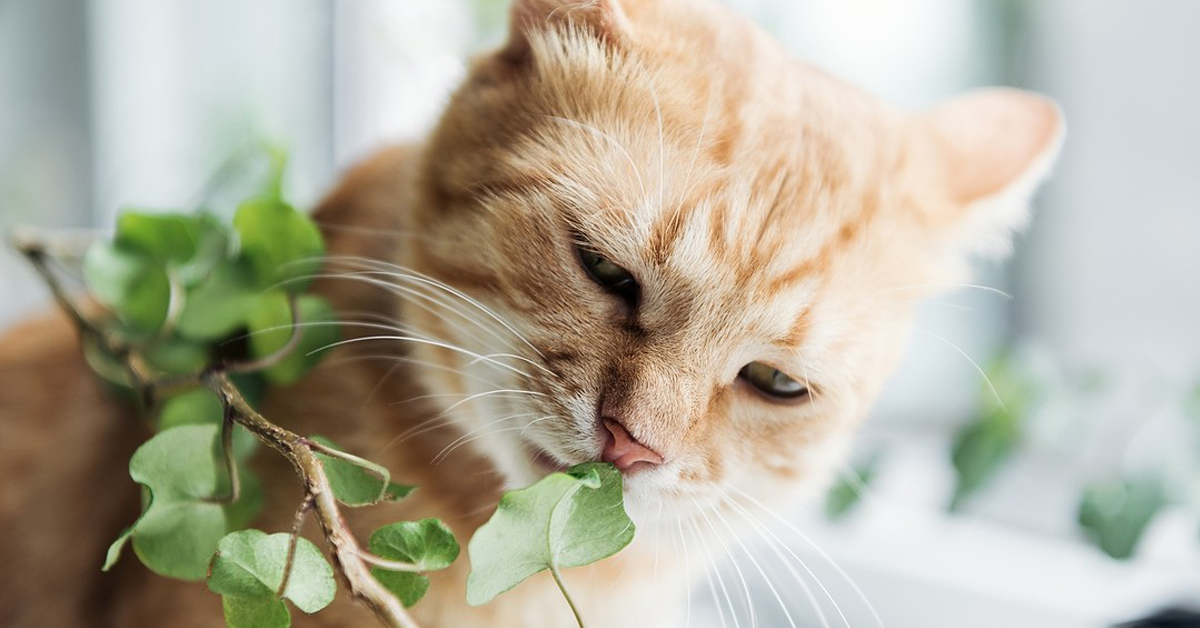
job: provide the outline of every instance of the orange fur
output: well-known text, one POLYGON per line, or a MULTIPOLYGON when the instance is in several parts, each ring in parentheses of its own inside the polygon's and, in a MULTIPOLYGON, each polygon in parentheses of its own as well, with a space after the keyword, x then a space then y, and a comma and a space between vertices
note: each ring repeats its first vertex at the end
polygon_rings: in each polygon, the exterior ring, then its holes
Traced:
MULTIPOLYGON (((423 146, 389 151, 351 173, 316 213, 329 241, 328 277, 315 286, 344 314, 346 336, 362 340, 339 348, 304 382, 272 393, 266 414, 302 433, 323 433, 424 488, 402 504, 354 513, 359 531, 403 517, 441 516, 464 541, 487 516, 502 488, 530 482, 541 473, 535 451, 565 465, 598 458, 603 442, 598 411, 620 418, 633 436, 663 456, 663 465, 627 478, 627 502, 642 531, 633 547, 607 562, 567 573, 590 626, 670 625, 689 575, 659 544, 738 491, 773 500, 818 491, 887 376, 903 345, 914 299, 957 277, 967 253, 1003 251, 1033 188, 1050 167, 1062 136, 1058 109, 1040 97, 1012 90, 977 93, 928 112, 902 112, 788 57, 774 41, 718 5, 697 0, 515 1, 512 39, 499 53, 480 57, 423 146), (642 293, 635 313, 587 279, 571 247, 578 238, 637 276, 642 293), (799 403, 770 403, 737 377, 740 367, 757 360, 810 385, 810 399, 799 403), (401 340, 368 340, 379 321, 402 321, 401 340)), ((0 346, 0 412, 6 432, 0 466, 23 481, 0 484, 0 525, 20 531, 0 558, 22 574, 0 590, 0 625, 213 626, 220 604, 201 587, 153 577, 128 557, 114 576, 91 579, 107 540, 136 514, 136 491, 121 470, 128 453, 145 435, 128 413, 100 394, 61 320, 14 332, 0 346), (76 551, 61 551, 63 537, 77 540, 76 551)), ((571 619, 548 578, 538 577, 480 609, 463 605, 466 557, 436 580, 415 614, 428 626, 563 626, 571 619)), ((261 472, 273 490, 263 529, 285 529, 298 497, 288 467, 264 453, 261 472)), ((371 621, 343 598, 332 609, 296 624, 336 626, 371 621)))

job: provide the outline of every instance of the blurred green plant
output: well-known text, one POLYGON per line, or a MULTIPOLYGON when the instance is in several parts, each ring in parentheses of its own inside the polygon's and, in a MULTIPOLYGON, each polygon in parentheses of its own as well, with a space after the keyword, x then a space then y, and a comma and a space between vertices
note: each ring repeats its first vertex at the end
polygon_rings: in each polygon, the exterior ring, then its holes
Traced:
POLYGON ((960 510, 966 501, 984 487, 1015 452, 1021 441, 1023 428, 1035 404, 1043 393, 1041 387, 1024 372, 1009 353, 995 359, 986 370, 986 385, 980 396, 978 411, 974 419, 964 424, 955 435, 951 450, 951 458, 956 474, 955 485, 949 508, 952 512, 960 510))
POLYGON ((1126 559, 1131 557, 1146 528, 1153 518, 1168 502, 1161 480, 1152 476, 1137 476, 1111 479, 1093 483, 1086 487, 1079 507, 1078 522, 1085 534, 1105 553, 1116 559, 1126 559))

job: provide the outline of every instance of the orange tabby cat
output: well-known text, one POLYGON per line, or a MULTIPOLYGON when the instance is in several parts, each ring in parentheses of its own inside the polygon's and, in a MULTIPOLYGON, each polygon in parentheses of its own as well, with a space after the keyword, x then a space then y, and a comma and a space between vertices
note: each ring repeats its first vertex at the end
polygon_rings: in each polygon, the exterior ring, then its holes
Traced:
MULTIPOLYGON (((317 212, 330 243, 330 259, 317 288, 340 308, 348 338, 307 380, 273 393, 265 414, 300 433, 323 433, 423 488, 404 503, 352 513, 360 534, 399 518, 443 516, 463 542, 489 515, 501 490, 530 483, 551 469, 589 460, 610 460, 626 473, 627 502, 640 536, 618 557, 565 574, 590 626, 669 626, 682 621, 682 592, 703 559, 673 550, 715 533, 721 517, 737 518, 751 500, 792 500, 820 489, 898 358, 915 297, 960 279, 968 253, 1002 254, 1026 215, 1026 202, 1058 152, 1063 126, 1056 106, 1042 97, 1014 90, 980 91, 919 114, 898 110, 792 59, 761 31, 718 5, 703 0, 515 0, 509 44, 477 60, 426 143, 385 153, 352 172, 317 212)), ((0 524, 3 530, 0 626, 219 626, 220 602, 202 586, 155 577, 128 556, 109 576, 98 573, 105 545, 136 516, 138 492, 124 470, 125 460, 146 434, 129 411, 104 396, 85 366, 66 322, 55 317, 14 330, 0 345, 0 524)), ((562 627, 574 622, 549 577, 536 577, 481 608, 465 606, 466 555, 435 580, 414 613, 424 626, 562 627)), ((262 529, 286 530, 300 491, 286 464, 264 452, 260 472, 272 491, 262 529)), ((334 606, 298 625, 371 625, 374 620, 342 594, 334 606)))

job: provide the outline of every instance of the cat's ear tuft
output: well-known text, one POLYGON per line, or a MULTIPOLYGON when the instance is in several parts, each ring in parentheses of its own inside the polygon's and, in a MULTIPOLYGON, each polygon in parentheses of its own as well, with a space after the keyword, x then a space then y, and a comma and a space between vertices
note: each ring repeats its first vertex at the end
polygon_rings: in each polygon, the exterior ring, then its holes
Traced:
POLYGON ((500 58, 514 65, 527 64, 531 58, 530 34, 562 26, 580 28, 607 42, 616 42, 628 29, 628 21, 618 0, 514 0, 510 11, 509 40, 500 53, 500 58))
POLYGON ((1037 187, 1048 174, 1060 151, 1065 129, 1061 110, 1052 100, 1036 94, 1016 89, 995 88, 974 91, 918 115, 918 124, 934 156, 936 177, 958 216, 952 220, 960 227, 968 250, 997 257, 1008 252, 1012 233, 1027 221, 1029 201, 1037 187))

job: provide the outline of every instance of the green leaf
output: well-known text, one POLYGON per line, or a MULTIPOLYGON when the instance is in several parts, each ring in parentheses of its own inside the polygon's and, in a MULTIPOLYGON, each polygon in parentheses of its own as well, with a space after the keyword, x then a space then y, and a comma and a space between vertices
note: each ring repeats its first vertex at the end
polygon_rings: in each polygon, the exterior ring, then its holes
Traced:
POLYGON ((290 614, 284 602, 272 595, 259 595, 252 597, 223 596, 222 601, 225 620, 227 628, 287 628, 290 624, 291 619, 290 614))
POLYGON ((634 525, 624 511, 621 474, 611 465, 596 462, 574 466, 566 472, 551 474, 530 487, 505 493, 491 519, 477 531, 468 546, 472 567, 467 584, 467 598, 470 605, 481 605, 544 569, 556 570, 589 564, 615 554, 631 542, 634 534, 634 525))
POLYGON ((190 288, 208 279, 219 265, 232 259, 231 229, 212 215, 205 213, 200 213, 191 218, 195 240, 194 253, 175 268, 176 276, 183 286, 190 288))
MULTIPOLYGON (((390 474, 384 467, 370 463, 373 467, 368 468, 343 459, 326 455, 318 452, 317 455, 321 462, 334 494, 339 501, 348 506, 355 507, 377 504, 382 501, 396 501, 408 496, 416 488, 390 482, 390 474)), ((311 439, 327 447, 341 451, 331 440, 315 434, 311 439)))
POLYGON ((198 372, 208 365, 209 359, 209 352, 207 346, 189 341, 176 337, 172 337, 147 347, 142 352, 143 356, 151 366, 162 372, 170 374, 188 374, 198 372))
POLYGON ((196 253, 197 237, 196 221, 193 217, 176 214, 150 213, 136 212, 127 210, 118 215, 115 239, 116 245, 127 250, 138 252, 159 263, 178 262, 191 258, 196 253))
POLYGON ((107 572, 116 564, 124 547, 132 536, 133 525, 123 530, 116 540, 111 543, 106 553, 105 561, 102 567, 102 571, 107 572))
MULTIPOLYGON (((430 518, 415 522, 403 522, 391 524, 378 529, 371 536, 368 544, 370 552, 384 558, 413 564, 417 571, 429 571, 442 569, 453 563, 460 553, 460 547, 449 528, 439 520, 430 518)), ((371 569, 377 580, 395 594, 407 608, 417 603, 428 589, 429 583, 428 578, 417 572, 395 571, 377 567, 371 569)))
MULTIPOLYGON (((213 592, 229 597, 250 599, 266 597, 273 598, 283 580, 290 534, 280 533, 269 535, 257 530, 250 529, 231 533, 221 539, 212 561, 208 585, 213 592)), ((336 591, 333 570, 316 546, 306 539, 299 537, 290 576, 283 595, 304 612, 313 613, 325 608, 333 601, 336 591)))
POLYGON ((209 559, 226 530, 226 518, 221 506, 210 501, 217 489, 218 470, 213 451, 218 435, 218 427, 213 425, 185 425, 161 432, 142 445, 134 454, 129 464, 131 478, 147 487, 149 494, 149 506, 133 527, 132 538, 134 550, 145 565, 160 575, 188 580, 197 580, 204 577, 209 559))
POLYGON ((319 269, 324 251, 324 244, 319 230, 309 218, 277 198, 268 197, 247 201, 239 207, 233 221, 235 229, 240 236, 242 254, 249 261, 260 288, 273 288, 282 283, 285 290, 300 293, 309 282, 307 278, 319 269))
POLYGON ((207 563, 220 539, 226 533, 226 519, 222 508, 219 504, 194 501, 155 501, 135 525, 132 541, 135 552, 143 564, 159 575, 185 580, 199 580, 205 577, 207 563))
MULTIPOLYGON (((239 465, 240 492, 239 499, 235 502, 223 505, 227 523, 227 530, 233 530, 245 527, 254 521, 262 510, 264 499, 264 495, 261 483, 254 473, 245 468, 245 465, 239 465)), ((222 482, 219 488, 223 496, 228 494, 228 482, 222 482)))
POLYGON ((1115 559, 1127 559, 1132 556, 1145 529, 1152 519, 1168 503, 1161 481, 1148 477, 1134 478, 1120 478, 1094 483, 1086 488, 1079 508, 1078 521, 1088 537, 1104 552, 1115 559))
POLYGON ((225 260, 216 266, 209 277, 187 292, 177 325, 180 336, 191 340, 210 341, 221 339, 244 327, 251 307, 259 295, 259 289, 254 285, 252 272, 248 263, 243 260, 225 260))
MULTIPOLYGON (((341 338, 336 316, 326 299, 313 295, 303 295, 297 298, 301 337, 297 346, 279 363, 263 371, 266 380, 278 384, 292 384, 320 361, 326 348, 341 338)), ((262 295, 255 303, 248 316, 249 341, 252 355, 259 358, 271 355, 286 345, 292 333, 293 325, 293 316, 287 295, 279 290, 262 295)))
POLYGON ((84 275, 88 287, 98 300, 111 309, 124 323, 142 332, 151 333, 159 329, 166 318, 170 304, 171 294, 170 284, 164 267, 147 256, 107 242, 97 242, 90 247, 84 259, 84 275))

